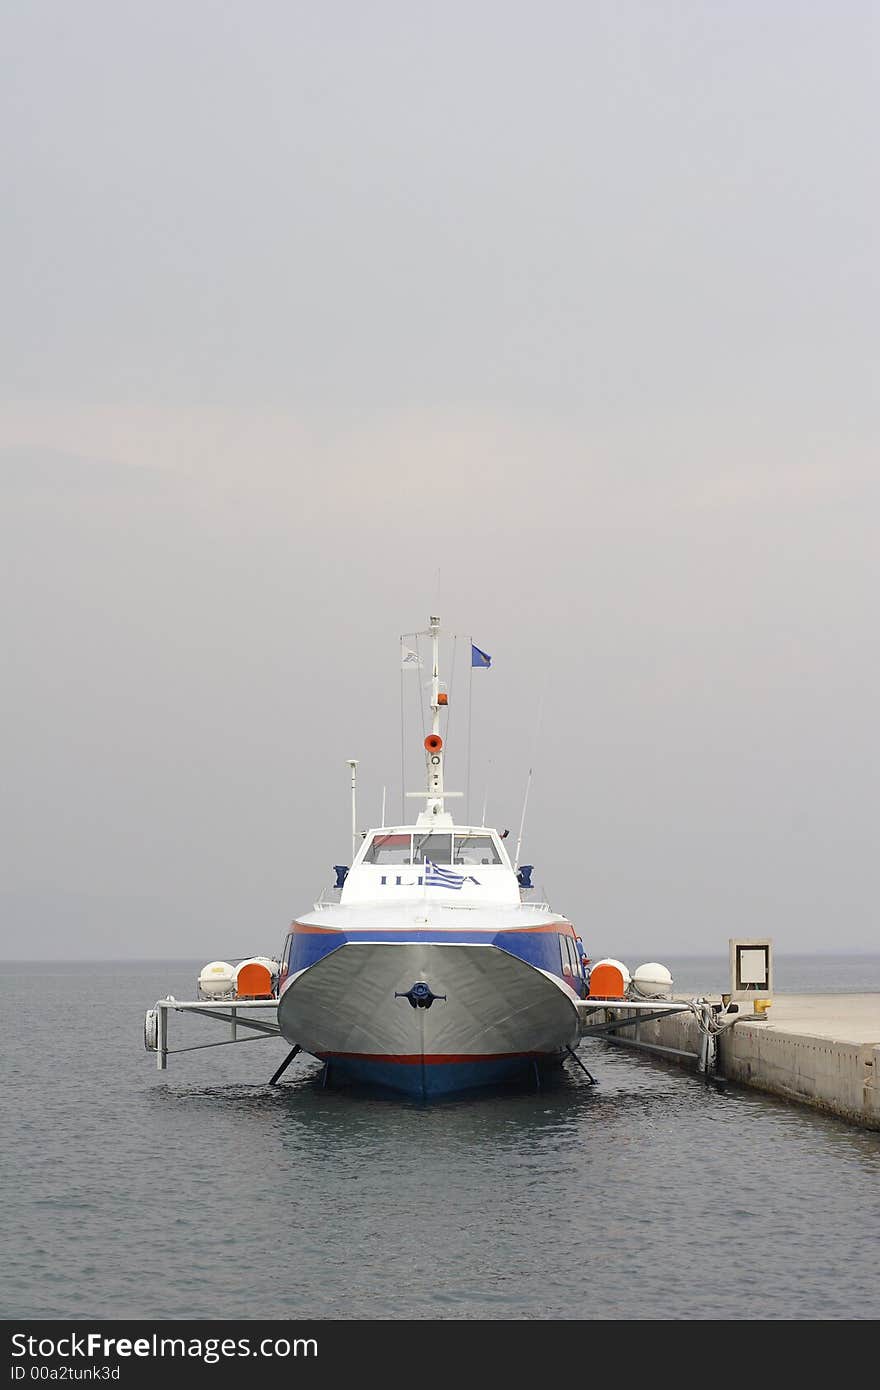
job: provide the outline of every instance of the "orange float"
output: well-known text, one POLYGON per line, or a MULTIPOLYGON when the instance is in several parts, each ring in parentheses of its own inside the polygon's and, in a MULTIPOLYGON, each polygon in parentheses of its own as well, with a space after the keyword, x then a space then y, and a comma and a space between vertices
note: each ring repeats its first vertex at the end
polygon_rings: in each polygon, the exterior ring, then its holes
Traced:
POLYGON ((623 976, 620 970, 614 966, 601 963, 593 967, 589 979, 589 998, 621 999, 625 997, 625 989, 623 976))
POLYGON ((273 994, 273 980, 269 969, 261 963, 255 962, 249 962, 240 967, 237 973, 236 981, 238 998, 270 998, 273 994))

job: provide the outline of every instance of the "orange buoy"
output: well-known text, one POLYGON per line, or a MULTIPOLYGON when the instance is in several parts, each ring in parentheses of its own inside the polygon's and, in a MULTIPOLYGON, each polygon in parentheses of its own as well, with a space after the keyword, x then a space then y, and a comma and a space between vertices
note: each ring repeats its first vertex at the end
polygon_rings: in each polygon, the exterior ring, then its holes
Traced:
POLYGON ((426 737, 424 741, 424 745, 427 751, 432 752, 439 752, 443 746, 443 742, 440 736, 435 734, 431 734, 426 737))
POLYGON ((236 980, 237 994, 239 998, 271 998, 273 994, 273 984, 271 972, 267 966, 258 961, 248 961, 238 968, 236 980))
POLYGON ((624 980, 622 973, 616 966, 600 963, 593 967, 589 979, 589 997, 594 998, 623 999, 625 994, 624 980))

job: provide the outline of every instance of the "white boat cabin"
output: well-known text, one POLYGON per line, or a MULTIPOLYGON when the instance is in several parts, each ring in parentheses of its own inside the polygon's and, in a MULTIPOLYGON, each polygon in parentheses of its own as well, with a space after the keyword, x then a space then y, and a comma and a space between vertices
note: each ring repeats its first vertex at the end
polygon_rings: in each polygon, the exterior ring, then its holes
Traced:
POLYGON ((477 902, 520 904, 522 878, 515 872, 497 830, 487 828, 443 825, 385 827, 368 831, 352 865, 344 875, 340 905, 391 903, 414 899, 441 902, 448 905, 477 902))

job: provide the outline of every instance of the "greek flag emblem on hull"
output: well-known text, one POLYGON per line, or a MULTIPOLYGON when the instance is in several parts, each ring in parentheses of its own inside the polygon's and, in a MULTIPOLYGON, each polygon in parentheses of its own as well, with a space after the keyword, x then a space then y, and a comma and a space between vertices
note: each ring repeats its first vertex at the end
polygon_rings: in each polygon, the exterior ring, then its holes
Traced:
POLYGON ((466 881, 478 882, 470 876, 463 876, 436 864, 426 858, 424 866, 425 871, 424 882, 426 887, 441 887, 456 890, 460 890, 466 881))

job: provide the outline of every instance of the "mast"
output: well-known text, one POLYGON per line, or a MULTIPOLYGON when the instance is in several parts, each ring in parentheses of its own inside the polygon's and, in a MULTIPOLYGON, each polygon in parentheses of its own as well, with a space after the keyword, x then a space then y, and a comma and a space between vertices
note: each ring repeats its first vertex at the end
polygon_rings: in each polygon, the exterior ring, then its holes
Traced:
POLYGON ((435 616, 429 616, 429 624, 432 641, 431 698, 432 723, 431 732, 425 739, 427 774, 427 791, 428 803, 426 808, 434 815, 442 814, 444 810, 443 773, 443 743, 440 733, 440 719, 439 640, 440 618, 435 616))
POLYGON ((406 797, 425 797, 425 808, 419 815, 419 824, 452 824, 451 818, 445 810, 445 797, 460 797, 463 793, 444 791, 443 741, 440 731, 441 711, 448 707, 448 694, 441 689, 439 666, 439 649, 440 619, 436 616, 429 616, 429 634, 432 640, 430 693, 431 731, 424 739, 427 774, 427 789, 422 792, 407 792, 406 797))

